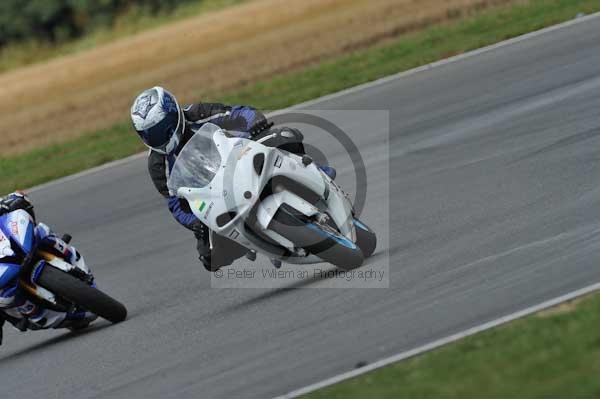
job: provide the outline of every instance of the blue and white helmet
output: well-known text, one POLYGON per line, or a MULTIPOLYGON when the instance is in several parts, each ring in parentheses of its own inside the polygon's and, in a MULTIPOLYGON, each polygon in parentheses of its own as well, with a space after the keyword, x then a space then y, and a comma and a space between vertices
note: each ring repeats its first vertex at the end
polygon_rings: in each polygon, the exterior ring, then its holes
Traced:
POLYGON ((175 97, 162 87, 156 86, 141 93, 135 100, 131 109, 131 118, 135 129, 146 145, 154 151, 164 154, 168 154, 176 149, 180 141, 185 125, 184 115, 175 97))

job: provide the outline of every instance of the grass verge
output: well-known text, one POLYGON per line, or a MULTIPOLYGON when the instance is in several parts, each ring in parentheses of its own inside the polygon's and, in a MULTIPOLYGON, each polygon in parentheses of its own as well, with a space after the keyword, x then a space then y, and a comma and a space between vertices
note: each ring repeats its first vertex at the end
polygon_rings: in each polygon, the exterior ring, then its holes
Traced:
MULTIPOLYGON (((246 103, 264 109, 278 109, 300 102, 457 54, 491 44, 573 18, 579 12, 589 13, 600 11, 600 3, 596 0, 532 0, 525 4, 501 7, 451 23, 430 28, 395 39, 381 45, 340 57, 334 60, 309 67, 297 72, 283 74, 274 78, 251 84, 226 93, 213 93, 213 99, 229 103, 246 103)), ((34 185, 132 154, 144 149, 125 122, 108 129, 41 149, 36 149, 21 155, 0 157, 0 169, 3 173, 0 183, 0 193, 34 185)))
POLYGON ((467 338, 439 349, 313 393, 306 396, 307 399, 365 398, 369 397, 381 399, 422 398, 599 398, 600 394, 600 337, 597 330, 600 323, 600 295, 595 295, 574 303, 564 304, 552 309, 467 338))
POLYGON ((0 193, 7 193, 15 190, 40 184, 131 155, 144 149, 137 135, 132 133, 130 124, 124 123, 110 129, 86 135, 70 141, 34 150, 15 157, 0 157, 0 171, 2 171, 2 177, 0 181, 0 193))

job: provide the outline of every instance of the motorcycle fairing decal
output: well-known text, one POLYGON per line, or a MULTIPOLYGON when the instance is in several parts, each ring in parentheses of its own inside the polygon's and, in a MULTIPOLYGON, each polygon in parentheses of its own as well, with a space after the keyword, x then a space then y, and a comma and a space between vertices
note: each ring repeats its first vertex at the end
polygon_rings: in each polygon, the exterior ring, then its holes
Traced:
POLYGON ((370 231, 368 227, 367 227, 362 223, 356 219, 353 219, 353 221, 354 225, 360 228, 365 231, 370 231))
POLYGON ((3 287, 10 283, 14 278, 18 276, 20 269, 19 265, 10 264, 6 264, 0 263, 0 287, 3 287))
POLYGON ((37 283, 37 281, 41 273, 46 265, 46 262, 42 260, 35 266, 33 272, 31 276, 31 280, 33 283, 37 283))
POLYGON ((25 236, 22 242, 22 249, 27 253, 31 252, 33 245, 34 231, 33 224, 29 223, 26 228, 26 231, 25 236))
POLYGON ((283 160, 281 156, 278 155, 276 158, 274 165, 275 167, 280 168, 281 168, 283 160))
POLYGON ((2 230, 0 230, 0 258, 9 257, 11 257, 15 255, 14 251, 12 249, 10 239, 4 234, 2 230))
POLYGON ((0 229, 5 236, 15 242, 26 254, 30 252, 33 246, 34 236, 34 230, 33 221, 30 215, 26 211, 18 210, 1 217, 0 218, 0 229))
POLYGON ((238 161, 250 151, 254 148, 253 147, 249 145, 247 145, 241 150, 237 156, 237 159, 238 161))

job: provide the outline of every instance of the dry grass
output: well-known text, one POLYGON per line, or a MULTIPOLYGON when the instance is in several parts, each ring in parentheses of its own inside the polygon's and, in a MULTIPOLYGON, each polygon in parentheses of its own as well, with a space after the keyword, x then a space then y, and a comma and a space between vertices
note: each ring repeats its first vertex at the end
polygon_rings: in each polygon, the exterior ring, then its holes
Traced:
POLYGON ((569 313, 576 311, 579 306, 598 294, 594 292, 571 300, 541 311, 536 314, 537 317, 543 318, 547 318, 562 314, 569 313))
POLYGON ((140 90, 153 85, 163 85, 175 93, 181 101, 196 101, 206 96, 281 72, 295 69, 342 53, 372 45, 407 32, 413 31, 495 5, 520 2, 524 0, 257 0, 234 7, 171 24, 81 53, 20 69, 0 75, 0 129, 5 145, 0 148, 0 155, 12 154, 77 136, 83 133, 109 127, 126 119, 132 99, 140 90))

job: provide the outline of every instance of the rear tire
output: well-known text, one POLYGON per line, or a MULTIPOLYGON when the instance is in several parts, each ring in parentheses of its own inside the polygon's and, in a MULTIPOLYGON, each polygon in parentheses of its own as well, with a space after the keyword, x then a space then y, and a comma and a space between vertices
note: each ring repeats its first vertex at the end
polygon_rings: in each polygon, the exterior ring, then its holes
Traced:
POLYGON ((124 305, 99 290, 72 276, 62 271, 50 266, 46 266, 40 275, 37 282, 39 285, 47 289, 56 295, 65 299, 113 323, 118 323, 124 321, 127 316, 127 310, 124 305))
POLYGON ((325 261, 345 270, 351 270, 359 267, 363 264, 364 258, 363 254, 360 248, 350 240, 338 233, 336 235, 316 224, 311 222, 304 222, 292 214, 289 210, 282 207, 275 215, 269 227, 269 228, 294 243, 298 248, 303 248, 319 257, 325 261))

